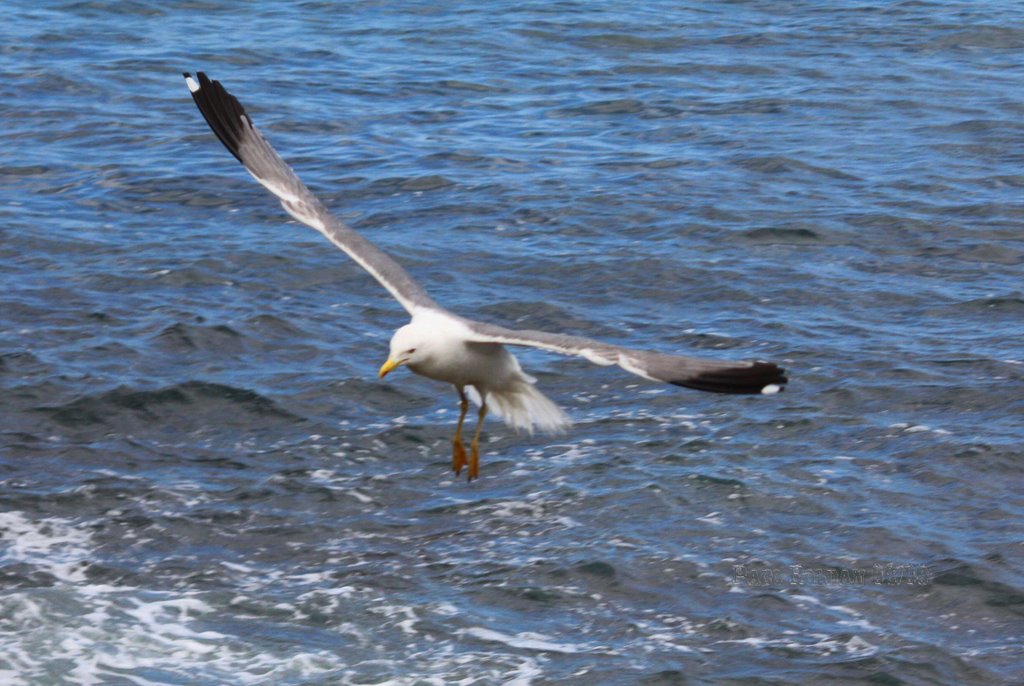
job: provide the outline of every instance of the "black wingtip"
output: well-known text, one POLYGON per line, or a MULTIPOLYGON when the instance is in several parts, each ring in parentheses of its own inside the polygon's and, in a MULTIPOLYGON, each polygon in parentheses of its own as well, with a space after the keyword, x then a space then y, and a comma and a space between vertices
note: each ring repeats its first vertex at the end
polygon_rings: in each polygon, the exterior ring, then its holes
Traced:
MULTIPOLYGON (((219 81, 211 81, 205 72, 197 71, 198 87, 194 90, 190 83, 190 91, 195 102, 213 132, 235 158, 242 162, 239 151, 245 131, 243 127, 243 120, 251 125, 251 121, 239 101, 225 89, 219 81)), ((184 71, 184 76, 187 80, 192 78, 190 73, 184 71)))
POLYGON ((755 361, 748 365, 731 367, 706 372, 687 378, 669 381, 673 384, 709 392, 733 394, 772 394, 784 391, 788 380, 786 370, 773 363, 760 361, 755 361))

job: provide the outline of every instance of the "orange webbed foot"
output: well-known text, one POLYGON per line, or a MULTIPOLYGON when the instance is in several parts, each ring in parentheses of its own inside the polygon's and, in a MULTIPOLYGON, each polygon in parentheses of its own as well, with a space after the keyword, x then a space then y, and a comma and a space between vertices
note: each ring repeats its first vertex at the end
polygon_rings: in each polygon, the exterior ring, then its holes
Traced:
POLYGON ((466 452, 461 436, 457 436, 453 441, 452 468, 456 476, 460 475, 462 469, 469 464, 466 452))

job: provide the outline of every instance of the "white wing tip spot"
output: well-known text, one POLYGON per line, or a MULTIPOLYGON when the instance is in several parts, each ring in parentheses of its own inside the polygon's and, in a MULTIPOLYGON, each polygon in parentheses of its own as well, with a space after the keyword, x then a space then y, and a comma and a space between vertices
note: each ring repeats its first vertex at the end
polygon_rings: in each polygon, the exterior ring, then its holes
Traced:
POLYGON ((190 76, 185 77, 187 87, 189 88, 190 92, 194 93, 200 90, 199 84, 190 76))
POLYGON ((779 393, 782 389, 781 385, 775 384, 769 384, 762 388, 761 393, 767 395, 775 394, 779 393))

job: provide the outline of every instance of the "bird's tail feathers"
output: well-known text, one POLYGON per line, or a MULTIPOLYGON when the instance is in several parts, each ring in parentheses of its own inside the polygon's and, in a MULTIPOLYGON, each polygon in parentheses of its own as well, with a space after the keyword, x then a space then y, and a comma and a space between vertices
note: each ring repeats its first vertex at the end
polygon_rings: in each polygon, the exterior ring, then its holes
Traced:
POLYGON ((486 396, 487 407, 504 420, 506 424, 518 431, 523 431, 532 435, 535 429, 548 433, 559 433, 564 431, 572 424, 571 420, 561 408, 535 388, 531 378, 524 376, 501 390, 490 390, 486 396))

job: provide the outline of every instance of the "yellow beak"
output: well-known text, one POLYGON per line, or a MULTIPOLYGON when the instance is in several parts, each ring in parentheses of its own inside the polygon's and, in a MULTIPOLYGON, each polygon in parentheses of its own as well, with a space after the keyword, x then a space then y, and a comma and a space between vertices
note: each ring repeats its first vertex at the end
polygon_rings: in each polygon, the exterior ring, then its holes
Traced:
POLYGON ((379 371, 379 378, 383 378, 390 372, 405 362, 394 358, 390 357, 382 366, 379 371))

